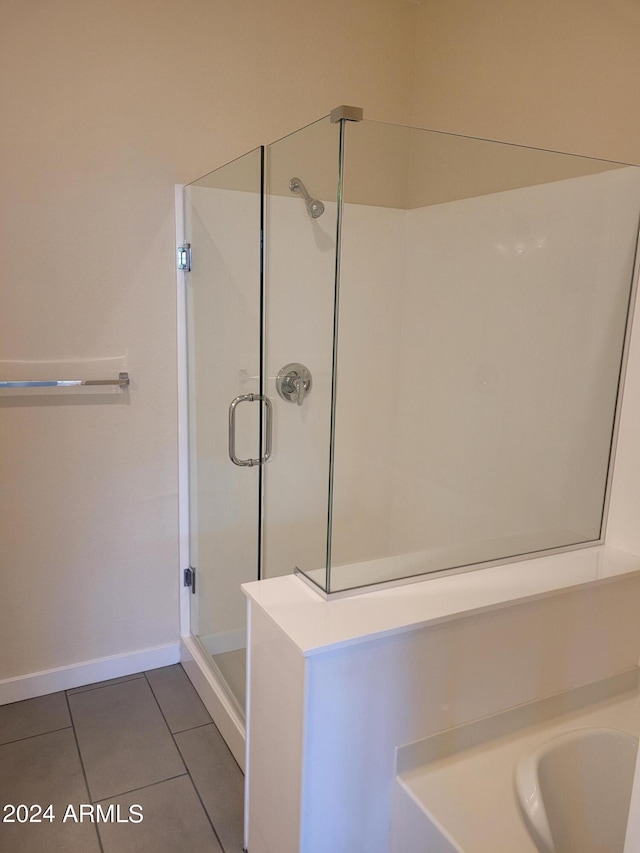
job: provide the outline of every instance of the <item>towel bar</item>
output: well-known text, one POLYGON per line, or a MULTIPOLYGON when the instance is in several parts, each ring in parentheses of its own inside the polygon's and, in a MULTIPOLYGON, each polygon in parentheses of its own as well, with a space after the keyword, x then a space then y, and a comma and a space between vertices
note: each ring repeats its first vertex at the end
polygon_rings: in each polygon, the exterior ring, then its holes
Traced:
POLYGON ((99 386, 104 386, 117 385, 124 390, 131 384, 128 372, 120 372, 118 379, 92 380, 52 380, 30 381, 0 381, 0 389, 5 388, 26 388, 49 387, 99 386))

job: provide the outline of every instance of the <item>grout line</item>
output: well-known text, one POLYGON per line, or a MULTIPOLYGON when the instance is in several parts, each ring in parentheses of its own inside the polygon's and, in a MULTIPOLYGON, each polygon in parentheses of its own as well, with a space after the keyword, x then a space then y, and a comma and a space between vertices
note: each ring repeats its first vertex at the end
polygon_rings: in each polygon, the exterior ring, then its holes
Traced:
MULTIPOLYGON (((71 725, 81 768, 84 779, 87 792, 87 797, 91 803, 91 793, 86 772, 79 745, 77 734, 74 723, 68 696, 65 690, 65 698, 72 725, 71 725)), ((104 850, 99 832, 96 825, 96 831, 98 843, 101 853, 104 853, 104 850)))
MULTIPOLYGON (((209 718, 207 722, 196 726, 192 726, 186 729, 182 729, 181 731, 189 731, 189 730, 213 723, 213 720, 197 691, 188 676, 181 663, 178 663, 165 668, 179 667, 181 674, 185 679, 189 689, 192 689, 203 710, 209 718)), ((148 676, 149 673, 157 672, 157 670, 149 670, 143 672, 155 696, 154 688, 151 681, 148 676)), ((172 732, 173 734, 177 734, 179 732, 172 732)))
MULTIPOLYGON (((231 750, 226 742, 214 720, 210 717, 210 722, 202 726, 194 727, 192 728, 199 728, 205 725, 213 725, 220 736, 230 756, 242 775, 243 779, 245 778, 245 773, 231 750)), ((235 699, 235 693, 229 686, 223 673, 217 668, 222 679, 233 699, 235 699)), ((245 651, 245 664, 244 669, 245 679, 246 681, 246 648, 245 651)), ((188 679, 189 677, 181 662, 178 664, 186 674, 188 679)), ((215 664, 215 656, 209 656, 213 659, 215 664)), ((182 731, 189 731, 193 729, 186 729, 182 731)), ((180 734, 183 732, 176 732, 173 734, 180 734)), ((202 703, 207 711, 206 706, 202 703)), ((246 704, 246 696, 245 698, 245 706, 246 704)), ((243 651, 241 650, 233 650, 236 651, 243 651)), ((202 700, 199 696, 201 703, 202 700)))
POLYGON ((159 780, 155 782, 132 789, 127 790, 120 793, 116 793, 96 800, 91 800, 91 804, 96 804, 121 797, 157 786, 165 782, 184 777, 190 775, 186 769, 185 772, 174 776, 159 780))
POLYGON ((151 684, 145 673, 144 677, 147 683, 165 724, 171 738, 185 768, 185 772, 190 775, 189 771, 184 759, 169 725, 163 710, 151 684))
POLYGON ((171 733, 174 735, 180 734, 191 731, 211 725, 216 725, 211 718, 208 722, 177 731, 171 733))
POLYGON ((111 683, 97 683, 93 686, 82 686, 75 688, 70 688, 64 692, 68 695, 78 695, 83 693, 115 686, 137 680, 144 677, 144 673, 139 673, 132 677, 124 677, 120 680, 111 681, 111 683))
MULTIPOLYGON (((177 745, 173 734, 167 720, 163 710, 157 697, 149 680, 145 674, 145 679, 148 685, 152 695, 160 712, 164 722, 177 750, 177 745)), ((178 751, 179 755, 187 773, 189 772, 179 750, 178 751)))
MULTIPOLYGON (((214 720, 210 717, 210 722, 199 726, 193 727, 193 729, 202 727, 206 725, 213 725, 218 733, 222 739, 224 745, 228 751, 230 756, 244 778, 245 774, 244 770, 240 766, 236 758, 226 742, 214 720)), ((235 695, 231 689, 226 681, 225 677, 220 673, 222 678, 226 685, 233 698, 235 698, 235 695)), ((180 732, 175 732, 174 735, 181 734, 187 731, 191 731, 192 729, 186 729, 180 732)), ((181 666, 188 679, 188 675, 182 666, 182 662, 178 665, 181 666)), ((204 705, 204 703, 202 703, 206 710, 208 711, 204 705)), ((246 673, 246 666, 245 668, 245 675, 246 673)), ((199 700, 202 702, 202 699, 199 700)), ((214 656, 210 656, 213 658, 214 656)))
POLYGON ((174 735, 169 726, 161 706, 145 673, 145 677, 164 720, 171 737, 185 767, 188 776, 199 800, 205 815, 220 846, 222 853, 225 853, 224 847, 211 818, 205 806, 199 791, 189 771, 183 755, 176 740, 174 735))
POLYGON ((59 691, 55 691, 52 693, 44 694, 36 696, 32 696, 27 698, 10 702, 0 704, 0 708, 9 707, 14 707, 21 704, 33 702, 34 700, 43 699, 54 696, 59 693, 64 692, 64 690, 59 691))
POLYGON ((69 725, 55 729, 49 731, 41 732, 31 735, 0 743, 0 748, 7 745, 20 742, 56 732, 63 731, 69 728, 73 728, 72 722, 69 725))
POLYGON ((226 852, 221 839, 206 808, 199 791, 193 779, 190 774, 187 774, 192 785, 196 795, 201 805, 205 815, 210 824, 215 837, 220 847, 221 853, 226 853, 226 852))

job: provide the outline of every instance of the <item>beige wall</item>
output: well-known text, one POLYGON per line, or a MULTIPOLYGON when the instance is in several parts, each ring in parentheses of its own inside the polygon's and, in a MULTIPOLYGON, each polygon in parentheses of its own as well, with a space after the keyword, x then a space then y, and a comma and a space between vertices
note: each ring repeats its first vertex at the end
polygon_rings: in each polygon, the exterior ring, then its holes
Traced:
POLYGON ((640 5, 634 0, 533 0, 421 0, 417 32, 416 71, 412 123, 421 126, 635 163, 640 163, 640 117, 637 81, 640 77, 640 5))
POLYGON ((134 382, 127 400, 109 405, 92 401, 45 405, 14 398, 0 400, 0 555, 2 574, 0 605, 0 679, 167 642, 177 637, 176 427, 173 184, 189 180, 255 146, 286 134, 344 102, 362 105, 367 116, 636 162, 640 162, 640 121, 638 108, 640 8, 631 0, 520 3, 515 0, 425 0, 419 5, 401 0, 233 0, 48 0, 2 0, 0 7, 0 94, 3 114, 1 219, 2 283, 0 290, 0 378, 11 378, 9 360, 33 360, 56 369, 66 360, 95 371, 94 358, 125 362, 134 382))
POLYGON ((361 104, 372 117, 406 122, 409 105, 416 6, 402 0, 275 0, 90 0, 1 0, 0 80, 2 101, 2 286, 0 290, 0 379, 20 368, 28 374, 74 368, 101 373, 94 359, 109 358, 128 367, 134 383, 128 397, 109 397, 110 405, 93 398, 3 397, 0 401, 0 555, 2 575, 0 602, 0 679, 171 642, 178 636, 175 315, 173 184, 188 181, 259 144, 277 138, 326 113, 339 103, 361 104), (36 361, 34 365, 7 364, 16 361, 36 361))

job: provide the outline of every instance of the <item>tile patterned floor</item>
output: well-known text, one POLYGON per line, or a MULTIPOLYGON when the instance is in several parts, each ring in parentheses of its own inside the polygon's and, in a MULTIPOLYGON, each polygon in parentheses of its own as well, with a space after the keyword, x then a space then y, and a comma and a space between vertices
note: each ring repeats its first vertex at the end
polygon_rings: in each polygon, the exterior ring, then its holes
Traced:
POLYGON ((0 707, 0 851, 10 853, 190 853, 242 853, 243 775, 180 664, 0 707), (14 814, 15 822, 5 822, 12 814, 8 805, 42 806, 43 815, 32 809, 14 814), (42 822, 21 822, 27 815, 42 822))

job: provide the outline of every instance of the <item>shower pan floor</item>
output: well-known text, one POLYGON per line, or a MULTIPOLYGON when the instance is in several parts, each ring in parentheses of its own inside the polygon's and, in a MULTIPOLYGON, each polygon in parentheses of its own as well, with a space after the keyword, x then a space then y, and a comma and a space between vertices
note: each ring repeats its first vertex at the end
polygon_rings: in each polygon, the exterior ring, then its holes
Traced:
POLYGON ((229 689, 244 713, 246 706, 246 650, 245 648, 212 655, 213 660, 229 689))

